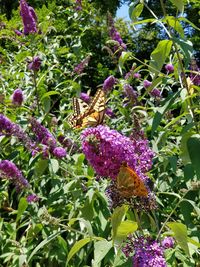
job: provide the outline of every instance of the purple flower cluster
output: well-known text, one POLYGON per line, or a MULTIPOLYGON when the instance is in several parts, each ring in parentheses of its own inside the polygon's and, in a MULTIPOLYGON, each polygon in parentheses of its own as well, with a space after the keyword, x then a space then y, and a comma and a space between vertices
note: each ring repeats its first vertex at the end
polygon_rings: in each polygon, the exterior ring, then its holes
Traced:
POLYGON ((28 198, 26 198, 28 203, 36 202, 39 201, 39 197, 35 194, 31 194, 26 197, 28 198))
POLYGON ((151 86, 152 84, 153 83, 147 80, 144 80, 143 84, 144 88, 147 88, 151 86))
POLYGON ((89 128, 84 130, 81 137, 82 141, 82 146, 83 152, 88 160, 95 170, 98 175, 111 178, 115 180, 119 172, 120 167, 123 161, 127 162, 130 167, 134 169, 141 179, 146 180, 147 176, 144 174, 152 167, 152 159, 154 155, 152 151, 148 146, 148 140, 132 140, 116 131, 112 130, 105 126, 100 125, 95 128, 89 128))
POLYGON ((88 56, 83 60, 74 68, 73 73, 77 73, 79 75, 83 72, 84 68, 88 65, 90 58, 90 56, 88 56))
POLYGON ((175 243, 173 238, 171 237, 165 237, 162 241, 161 243, 163 248, 165 248, 163 249, 173 248, 175 243))
POLYGON ((131 236, 129 236, 126 244, 123 248, 122 250, 126 257, 130 257, 134 250, 133 263, 133 267, 167 267, 166 261, 164 257, 164 250, 162 246, 155 240, 149 237, 140 237, 136 239, 135 239, 131 236))
POLYGON ((173 73, 174 71, 174 66, 171 64, 167 64, 166 63, 165 68, 168 73, 173 73))
MULTIPOLYGON (((118 42, 118 43, 121 48, 121 49, 125 50, 127 49, 126 45, 123 41, 121 37, 119 32, 116 30, 113 19, 109 13, 108 17, 109 33, 109 35, 112 39, 113 40, 117 42, 118 42)), ((115 51, 119 49, 119 47, 116 47, 115 51)))
POLYGON ((26 148, 32 151, 35 147, 35 143, 33 142, 32 141, 26 132, 24 132, 22 128, 19 125, 12 122, 5 116, 2 114, 0 114, 0 135, 14 136, 20 140, 18 141, 20 141, 24 144, 26 148))
POLYGON ((132 86, 128 84, 126 84, 123 86, 124 92, 124 93, 127 97, 131 103, 136 103, 137 101, 138 93, 134 90, 132 86))
POLYGON ((156 98, 160 98, 161 96, 161 91, 159 89, 155 88, 150 92, 150 96, 151 95, 156 98))
POLYGON ((82 10, 82 0, 76 0, 75 6, 76 4, 75 9, 75 10, 80 11, 78 10, 82 10))
POLYGON ((190 69, 195 72, 198 72, 196 73, 190 73, 190 78, 193 84, 199 86, 200 86, 200 67, 199 69, 197 63, 195 59, 192 59, 191 62, 190 69))
POLYGON ((57 142, 53 135, 49 132, 49 130, 40 124, 36 119, 32 117, 30 120, 32 130, 35 134, 37 137, 37 141, 44 145, 43 150, 43 155, 46 156, 48 155, 48 151, 49 151, 55 156, 58 158, 62 158, 66 156, 66 151, 63 147, 59 147, 57 146, 57 142))
POLYGON ((21 191, 21 190, 29 187, 29 183, 28 182, 23 176, 21 172, 17 167, 15 164, 8 160, 2 160, 0 163, 0 177, 11 180, 15 185, 17 191, 21 191))
POLYGON ((80 99, 87 103, 91 102, 90 101, 90 97, 87 93, 81 92, 80 95, 80 99))
POLYGON ((114 85, 116 82, 116 78, 112 75, 108 77, 107 77, 104 82, 103 85, 103 90, 106 92, 112 89, 114 85))
POLYGON ((106 108, 105 113, 105 114, 111 118, 117 117, 116 116, 112 109, 110 108, 106 108))
POLYGON ((24 34, 27 35, 31 33, 36 33, 37 31, 37 27, 36 23, 37 21, 37 17, 33 8, 29 6, 28 5, 26 1, 27 0, 20 0, 20 15, 21 15, 24 27, 24 34))
POLYGON ((73 142, 70 138, 68 138, 61 134, 61 135, 58 136, 58 140, 62 146, 68 150, 72 153, 79 152, 79 149, 77 144, 73 142))
POLYGON ((12 99, 12 104, 16 106, 21 106, 24 98, 23 97, 23 93, 21 89, 19 88, 18 88, 13 92, 12 99))
POLYGON ((38 56, 34 56, 32 60, 28 65, 28 69, 31 70, 35 71, 36 73, 40 68, 41 64, 41 60, 38 56))

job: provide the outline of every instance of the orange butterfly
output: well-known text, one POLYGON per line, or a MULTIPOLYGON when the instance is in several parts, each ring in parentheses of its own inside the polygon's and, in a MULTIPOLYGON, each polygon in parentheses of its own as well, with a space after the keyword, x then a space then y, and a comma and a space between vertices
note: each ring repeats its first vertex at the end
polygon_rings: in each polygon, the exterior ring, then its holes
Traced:
POLYGON ((123 162, 120 168, 119 175, 118 173, 117 180, 117 188, 121 196, 129 198, 133 196, 136 196, 147 197, 148 193, 148 191, 144 183, 136 173, 136 172, 127 165, 127 163, 123 162))

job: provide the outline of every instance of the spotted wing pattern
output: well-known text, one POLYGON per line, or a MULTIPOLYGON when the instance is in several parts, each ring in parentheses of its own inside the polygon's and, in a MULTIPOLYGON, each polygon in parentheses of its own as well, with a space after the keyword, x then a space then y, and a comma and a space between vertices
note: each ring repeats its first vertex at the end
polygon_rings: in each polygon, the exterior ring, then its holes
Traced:
POLYGON ((129 167, 126 163, 122 163, 119 173, 117 177, 117 188, 121 196, 129 198, 133 196, 147 197, 148 193, 148 191, 144 183, 141 179, 132 168, 129 167))

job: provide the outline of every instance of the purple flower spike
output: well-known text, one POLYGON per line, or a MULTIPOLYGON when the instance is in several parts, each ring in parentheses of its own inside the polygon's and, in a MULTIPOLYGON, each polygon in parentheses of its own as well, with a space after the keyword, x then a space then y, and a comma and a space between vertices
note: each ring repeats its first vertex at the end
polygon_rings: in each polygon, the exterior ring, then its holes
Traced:
POLYGON ((110 76, 104 81, 103 86, 103 90, 105 91, 107 91, 111 90, 116 82, 116 78, 112 75, 110 76))
POLYGON ((21 190, 29 187, 29 183, 28 182, 23 176, 21 172, 17 167, 15 164, 8 160, 2 160, 0 163, 0 177, 11 180, 15 185, 17 191, 21 191, 21 190))
POLYGON ((54 153, 52 154, 58 158, 61 158, 66 157, 66 150, 64 148, 60 147, 55 147, 57 148, 54 148, 52 153, 54 153))
POLYGON ((125 94, 132 103, 135 103, 137 101, 138 93, 134 90, 132 86, 128 84, 126 84, 123 86, 124 92, 125 94))
POLYGON ((144 88, 147 88, 151 86, 152 84, 153 83, 147 80, 144 80, 143 84, 144 88))
POLYGON ((138 73, 134 73, 133 76, 134 78, 138 79, 142 76, 138 73))
POLYGON ((154 97, 156 98, 160 98, 161 96, 161 91, 159 89, 155 88, 149 93, 154 97))
POLYGON ((35 194, 31 194, 26 197, 28 198, 26 198, 28 203, 37 202, 39 201, 39 197, 35 194))
POLYGON ((28 64, 28 68, 29 70, 38 71, 40 69, 41 63, 41 59, 37 56, 33 57, 33 60, 28 64))
POLYGON ((129 236, 126 244, 123 248, 122 250, 126 257, 129 257, 134 251, 133 262, 133 267, 167 267, 166 261, 164 257, 164 252, 162 247, 158 242, 154 240, 149 237, 144 237, 142 236, 136 239, 135 237, 135 239, 131 236, 129 236))
POLYGON ((120 134, 118 131, 112 130, 105 126, 100 125, 94 128, 88 128, 83 131, 81 136, 83 153, 85 154, 86 158, 95 170, 98 175, 111 178, 115 180, 119 172, 120 167, 122 162, 125 161, 132 168, 133 168, 142 180, 147 180, 146 172, 151 168, 152 164, 152 159, 154 154, 148 146, 148 140, 132 140, 129 138, 120 134))
POLYGON ((165 68, 168 73, 173 73, 174 71, 174 66, 171 64, 167 64, 166 63, 165 68))
POLYGON ((79 75, 83 72, 84 68, 88 65, 90 58, 90 56, 88 56, 83 60, 76 66, 75 67, 73 71, 73 73, 77 73, 79 75))
POLYGON ((90 101, 90 97, 87 93, 81 92, 80 97, 80 99, 87 103, 91 102, 90 101))
POLYGON ((36 24, 37 18, 35 13, 32 7, 29 7, 26 1, 24 0, 20 0, 20 14, 22 18, 24 26, 24 34, 27 35, 31 33, 35 33, 37 32, 37 28, 36 24))
POLYGON ((82 10, 82 0, 76 0, 76 1, 75 5, 76 3, 75 10, 78 11, 82 10))
POLYGON ((20 106, 22 105, 23 99, 23 93, 21 89, 19 88, 15 90, 12 96, 12 101, 13 105, 20 106))
POLYGON ((175 243, 174 239, 171 237, 165 237, 162 242, 162 245, 164 249, 173 248, 175 243))
POLYGON ((22 36, 24 34, 22 32, 18 30, 14 30, 15 34, 19 36, 22 36))
POLYGON ((12 136, 10 135, 12 135, 18 138, 18 140, 22 142, 25 146, 26 148, 32 152, 35 148, 35 144, 30 138, 27 134, 27 133, 23 131, 23 130, 19 125, 12 122, 6 117, 2 114, 0 114, 0 135, 12 136))
POLYGON ((36 134, 38 141, 47 146, 51 148, 49 149, 54 149, 56 146, 56 140, 53 135, 49 132, 49 130, 40 124, 36 119, 32 117, 30 120, 31 125, 32 129, 32 131, 36 134))
POLYGON ((106 108, 105 113, 105 114, 111 118, 117 117, 116 116, 114 112, 113 112, 111 108, 106 108))

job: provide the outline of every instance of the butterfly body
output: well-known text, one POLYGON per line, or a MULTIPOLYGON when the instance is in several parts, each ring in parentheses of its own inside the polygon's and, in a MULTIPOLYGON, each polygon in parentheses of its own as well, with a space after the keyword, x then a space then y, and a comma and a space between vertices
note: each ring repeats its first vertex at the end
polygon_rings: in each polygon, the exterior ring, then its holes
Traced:
POLYGON ((73 98, 73 108, 74 112, 70 117, 68 121, 72 128, 78 128, 89 127, 94 127, 102 123, 104 118, 105 110, 105 94, 103 90, 99 89, 96 93, 93 99, 90 104, 85 103, 85 102, 78 98, 73 98))
POLYGON ((117 188, 119 192, 119 193, 122 197, 126 197, 129 198, 133 196, 147 197, 148 195, 148 191, 144 183, 134 170, 127 165, 126 163, 122 163, 119 173, 117 177, 117 188))

